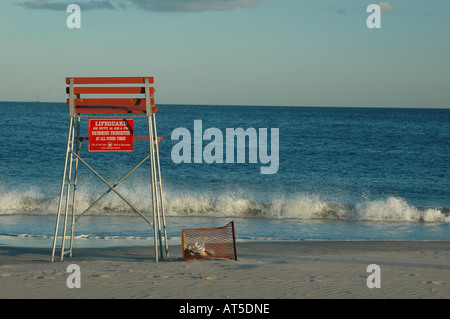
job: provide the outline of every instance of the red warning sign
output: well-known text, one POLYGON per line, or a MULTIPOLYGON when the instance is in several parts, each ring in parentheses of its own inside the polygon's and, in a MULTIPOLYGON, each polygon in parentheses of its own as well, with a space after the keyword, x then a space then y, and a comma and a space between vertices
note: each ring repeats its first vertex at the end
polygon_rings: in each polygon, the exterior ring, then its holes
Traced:
POLYGON ((89 119, 88 129, 89 139, 89 151, 92 152, 98 151, 111 152, 128 152, 133 151, 134 123, 134 119, 89 119))

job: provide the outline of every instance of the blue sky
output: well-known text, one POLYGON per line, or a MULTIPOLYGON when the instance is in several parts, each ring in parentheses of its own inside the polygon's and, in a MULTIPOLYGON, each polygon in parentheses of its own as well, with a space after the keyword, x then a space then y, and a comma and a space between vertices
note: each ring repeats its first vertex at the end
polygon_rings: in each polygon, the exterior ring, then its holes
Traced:
POLYGON ((30 101, 36 99, 59 102, 66 100, 64 80, 66 76, 128 76, 155 75, 156 103, 177 104, 203 104, 313 106, 406 107, 450 108, 450 0, 396 0, 380 2, 373 0, 108 0, 88 1, 84 0, 0 0, 0 101, 30 101), (65 9, 70 2, 81 6, 81 29, 69 29, 65 23, 69 14, 65 9), (368 4, 381 4, 381 29, 369 29, 366 24, 368 4))

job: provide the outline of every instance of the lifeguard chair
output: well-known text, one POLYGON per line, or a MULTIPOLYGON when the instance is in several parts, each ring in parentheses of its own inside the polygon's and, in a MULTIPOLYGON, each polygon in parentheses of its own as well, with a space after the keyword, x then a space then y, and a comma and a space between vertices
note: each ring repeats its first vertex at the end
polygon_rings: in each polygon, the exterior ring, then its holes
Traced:
POLYGON ((154 77, 66 77, 70 120, 64 168, 53 242, 51 262, 54 261, 58 238, 61 237, 61 262, 67 253, 72 257, 74 237, 74 229, 76 222, 112 191, 126 203, 152 227, 154 231, 155 261, 158 262, 159 256, 164 257, 163 248, 163 240, 165 248, 165 257, 169 256, 166 225, 165 220, 159 153, 159 142, 162 138, 157 135, 155 114, 157 110, 154 97, 154 77), (114 183, 108 182, 89 164, 79 155, 83 141, 89 141, 89 151, 112 152, 133 150, 133 144, 134 140, 149 140, 149 153, 119 180, 114 183), (151 220, 144 214, 133 206, 116 188, 126 178, 147 160, 150 160, 150 170, 151 178, 149 182, 152 197, 151 220), (76 216, 76 196, 78 180, 78 167, 79 161, 83 164, 106 185, 109 189, 80 214, 76 216), (134 117, 146 117, 148 124, 148 136, 138 137, 134 135, 134 117), (83 118, 89 122, 89 136, 80 136, 80 125, 83 118), (64 211, 62 234, 59 234, 62 210, 64 211), (65 251, 66 239, 70 239, 69 249, 65 251), (64 198, 66 204, 63 209, 64 198))

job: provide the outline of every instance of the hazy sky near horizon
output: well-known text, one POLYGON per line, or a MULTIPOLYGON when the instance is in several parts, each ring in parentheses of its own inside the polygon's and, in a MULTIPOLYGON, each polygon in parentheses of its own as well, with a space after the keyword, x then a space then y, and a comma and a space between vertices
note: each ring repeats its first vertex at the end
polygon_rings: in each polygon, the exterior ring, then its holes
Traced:
POLYGON ((419 107, 450 108, 450 0, 396 0, 379 2, 374 0, 91 0, 0 0, 0 101, 28 101, 35 100, 62 102, 66 100, 64 79, 69 76, 155 76, 156 103, 179 104, 391 107, 419 107), (366 21, 370 14, 366 12, 367 6, 372 3, 381 5, 381 29, 368 29, 366 21), (69 29, 65 22, 70 15, 65 9, 72 3, 81 6, 81 29, 69 29))

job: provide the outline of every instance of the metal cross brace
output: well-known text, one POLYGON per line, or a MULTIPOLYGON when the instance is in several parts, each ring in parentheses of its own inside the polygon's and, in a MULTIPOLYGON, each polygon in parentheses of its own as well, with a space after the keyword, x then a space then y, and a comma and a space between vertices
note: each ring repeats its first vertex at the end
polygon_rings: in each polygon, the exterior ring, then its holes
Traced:
POLYGON ((118 185, 151 156, 148 155, 139 163, 119 180, 119 181, 113 184, 109 183, 83 159, 75 152, 71 148, 70 152, 79 160, 99 178, 103 182, 109 187, 109 190, 107 191, 99 198, 93 203, 81 214, 76 218, 75 223, 85 213, 89 210, 103 198, 111 191, 113 191, 126 203, 138 214, 145 220, 153 227, 153 223, 150 221, 139 211, 122 195, 114 188, 118 185))

